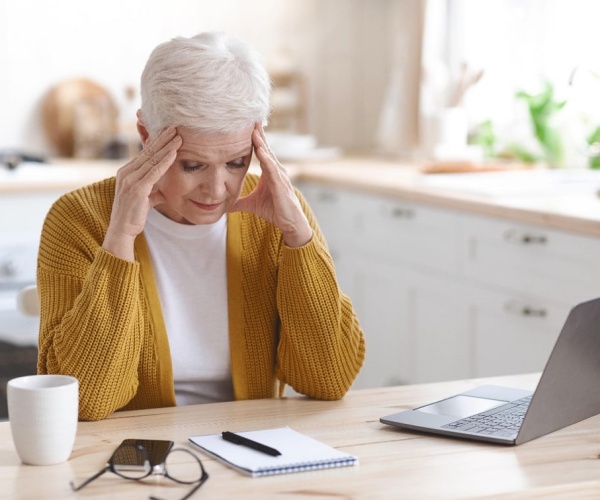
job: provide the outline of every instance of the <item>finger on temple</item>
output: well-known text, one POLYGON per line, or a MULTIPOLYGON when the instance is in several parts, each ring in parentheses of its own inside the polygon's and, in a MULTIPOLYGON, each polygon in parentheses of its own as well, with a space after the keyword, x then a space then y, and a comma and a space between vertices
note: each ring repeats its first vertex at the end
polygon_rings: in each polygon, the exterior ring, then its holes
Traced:
POLYGON ((177 155, 178 148, 181 143, 181 138, 178 136, 170 142, 166 144, 152 156, 147 158, 140 170, 143 177, 148 176, 157 180, 164 174, 173 163, 177 155))
POLYGON ((170 143, 176 136, 177 132, 176 128, 170 127, 158 132, 155 136, 151 136, 144 148, 141 156, 145 156, 150 157, 155 155, 157 151, 158 151, 166 145, 170 143))

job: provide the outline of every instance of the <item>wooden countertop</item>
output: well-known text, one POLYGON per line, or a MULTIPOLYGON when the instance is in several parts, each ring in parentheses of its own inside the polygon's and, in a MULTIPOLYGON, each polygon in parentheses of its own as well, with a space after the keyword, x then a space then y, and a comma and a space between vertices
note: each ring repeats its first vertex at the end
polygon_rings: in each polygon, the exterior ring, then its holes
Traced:
MULTIPOLYGON (((424 174, 414 165, 405 164, 374 158, 342 158, 334 161, 303 163, 284 163, 294 181, 310 181, 367 193, 389 196, 442 207, 550 227, 593 236, 600 236, 600 199, 593 187, 583 192, 568 190, 547 193, 540 189, 530 193, 521 190, 520 194, 501 194, 491 196, 471 190, 449 189, 435 182, 439 174, 424 174)), ((0 182, 0 195, 13 195, 30 192, 50 191, 64 192, 113 175, 124 160, 106 161, 55 160, 58 178, 49 183, 47 179, 29 179, 25 182, 0 182)), ((252 165, 253 171, 259 171, 258 166, 252 165)), ((466 174, 472 176, 480 176, 489 174, 466 174)))
POLYGON ((190 489, 163 478, 151 478, 140 482, 125 480, 108 471, 76 494, 69 487, 69 481, 82 481, 103 468, 114 449, 124 438, 171 439, 178 445, 198 452, 210 477, 193 498, 397 498, 587 498, 597 498, 600 494, 600 416, 596 416, 516 447, 473 442, 397 430, 378 422, 381 416, 431 402, 486 383, 531 389, 537 384, 538 374, 351 391, 340 401, 316 401, 301 397, 244 401, 116 413, 105 421, 79 423, 73 453, 67 462, 52 466, 23 466, 15 452, 8 423, 0 423, 0 488, 2 498, 147 498, 150 494, 163 498, 180 498, 190 489), (196 449, 186 441, 193 435, 272 428, 285 425, 360 458, 357 466, 259 478, 246 477, 196 449))
MULTIPOLYGON (((600 200, 594 188, 581 192, 566 189, 564 193, 543 193, 541 189, 532 194, 526 194, 489 196, 483 193, 447 189, 434 183, 437 174, 423 174, 413 165, 401 165, 396 163, 365 159, 355 160, 349 159, 327 164, 307 164, 299 166, 298 179, 387 196, 485 215, 492 216, 595 236, 600 236, 600 200)), ((489 175, 486 173, 466 174, 473 176, 489 175)), ((510 175, 521 175, 511 171, 510 175)), ((494 175, 508 175, 508 172, 494 175)), ((530 174, 524 171, 524 175, 530 174)))
POLYGON ((30 163, 18 167, 14 171, 0 170, 0 196, 7 195, 12 196, 30 193, 40 193, 44 192, 63 193, 103 179, 115 175, 119 167, 124 164, 126 160, 100 160, 96 161, 69 159, 57 159, 48 164, 38 164, 30 163))

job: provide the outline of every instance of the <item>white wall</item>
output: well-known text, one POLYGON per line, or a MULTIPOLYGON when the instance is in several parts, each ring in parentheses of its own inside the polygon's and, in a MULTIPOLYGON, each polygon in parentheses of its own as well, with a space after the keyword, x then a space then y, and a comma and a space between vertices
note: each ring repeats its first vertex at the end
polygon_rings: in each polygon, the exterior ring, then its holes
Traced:
POLYGON ((54 84, 70 77, 88 77, 105 86, 119 102, 123 102, 124 86, 137 85, 148 54, 157 44, 178 35, 190 36, 203 30, 222 30, 238 34, 250 42, 268 59, 283 51, 291 54, 308 76, 310 132, 314 133, 322 145, 338 145, 348 149, 367 149, 374 145, 383 92, 389 77, 390 39, 393 22, 394 5, 414 5, 418 0, 184 0, 0 0, 0 148, 23 148, 30 152, 51 153, 41 128, 39 109, 43 94, 54 84))
POLYGON ((68 78, 82 76, 89 77, 108 88, 118 101, 122 100, 124 86, 137 84, 146 59, 153 47, 159 43, 178 35, 189 36, 204 30, 223 30, 237 33, 248 39, 266 56, 286 43, 285 16, 289 14, 289 1, 267 0, 249 2, 230 0, 209 1, 179 0, 104 0, 95 2, 76 0, 0 0, 0 17, 2 24, 0 37, 0 148, 21 147, 35 151, 44 151, 47 146, 42 133, 38 115, 41 98, 51 85, 68 78))

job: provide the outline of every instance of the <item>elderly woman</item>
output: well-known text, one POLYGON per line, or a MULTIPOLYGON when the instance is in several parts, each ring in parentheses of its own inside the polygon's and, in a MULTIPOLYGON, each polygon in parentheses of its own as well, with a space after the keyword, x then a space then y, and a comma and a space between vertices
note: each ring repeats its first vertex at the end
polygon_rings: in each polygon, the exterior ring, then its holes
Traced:
POLYGON ((268 117, 270 81, 255 52, 241 40, 221 34, 206 33, 190 38, 177 38, 156 47, 148 61, 141 79, 142 108, 138 112, 138 129, 144 149, 110 178, 66 194, 55 203, 45 221, 39 254, 37 275, 41 307, 38 372, 74 375, 80 381, 80 419, 101 420, 115 411, 198 403, 282 396, 286 384, 303 395, 332 401, 344 396, 361 368, 365 350, 363 335, 349 299, 338 289, 333 263, 312 212, 268 146, 262 126, 268 117), (253 151, 260 164, 261 176, 248 173, 253 151))

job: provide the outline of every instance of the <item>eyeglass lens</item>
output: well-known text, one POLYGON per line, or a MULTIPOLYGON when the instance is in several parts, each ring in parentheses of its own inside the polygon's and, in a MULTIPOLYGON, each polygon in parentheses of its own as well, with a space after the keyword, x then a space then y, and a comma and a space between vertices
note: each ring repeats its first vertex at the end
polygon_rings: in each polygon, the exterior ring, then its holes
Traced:
POLYGON ((127 479, 140 479, 149 475, 152 471, 152 465, 149 458, 148 453, 144 447, 132 445, 121 445, 114 453, 110 460, 113 472, 127 479))
POLYGON ((165 462, 165 475, 177 482, 188 484, 192 484, 201 480, 206 474, 199 459, 193 454, 186 449, 177 448, 170 451, 165 462))

